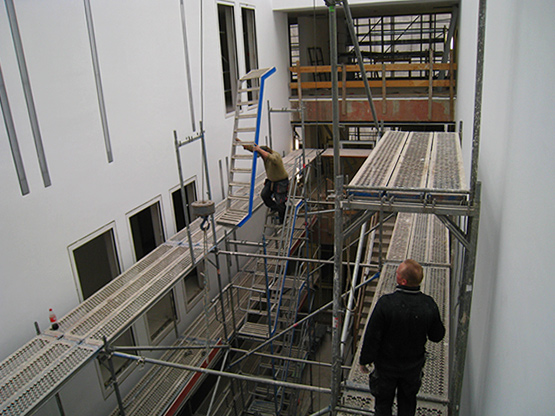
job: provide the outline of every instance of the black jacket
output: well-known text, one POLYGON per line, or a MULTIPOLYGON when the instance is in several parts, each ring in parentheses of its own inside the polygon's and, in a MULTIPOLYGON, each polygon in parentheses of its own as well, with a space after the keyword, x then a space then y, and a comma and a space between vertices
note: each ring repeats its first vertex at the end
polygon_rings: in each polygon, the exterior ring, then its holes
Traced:
POLYGON ((398 286, 395 292, 381 297, 378 301, 370 318, 364 338, 360 359, 360 364, 374 364, 378 370, 399 373, 421 369, 425 361, 425 345, 428 339, 434 342, 438 342, 442 340, 445 334, 445 328, 441 320, 439 309, 433 298, 423 293, 417 288, 398 286))

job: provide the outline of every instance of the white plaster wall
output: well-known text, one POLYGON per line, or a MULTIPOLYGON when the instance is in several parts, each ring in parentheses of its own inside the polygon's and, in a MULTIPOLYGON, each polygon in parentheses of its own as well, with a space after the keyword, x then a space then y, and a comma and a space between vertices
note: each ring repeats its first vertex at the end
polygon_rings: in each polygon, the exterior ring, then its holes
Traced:
MULTIPOLYGON (((552 160, 555 153, 553 108, 555 104, 555 86, 552 81, 555 56, 552 46, 555 39, 555 32, 551 20, 555 13, 555 5, 552 1, 489 0, 487 6, 486 50, 479 177, 483 185, 479 244, 462 410, 464 415, 519 415, 526 414, 551 415, 555 413, 555 402, 550 391, 555 382, 555 337, 552 327, 555 309, 550 290, 555 229, 551 213, 555 200, 551 189, 555 175, 555 168, 552 160)), ((464 121, 464 138, 467 150, 472 131, 471 97, 470 64, 464 57, 475 60, 475 28, 478 2, 469 0, 462 3, 461 48, 457 112, 464 121), (474 33, 466 33, 467 28, 474 33)))
MULTIPOLYGON (((122 269, 127 269, 135 262, 128 223, 128 213, 154 199, 160 199, 166 237, 175 232, 170 192, 179 184, 173 141, 173 130, 177 130, 181 139, 193 134, 190 117, 179 0, 125 0, 119 1, 91 0, 106 107, 114 157, 113 164, 107 161, 97 100, 83 1, 53 0, 46 3, 35 0, 14 0, 52 184, 49 188, 43 188, 5 8, 0 5, 0 60, 31 192, 24 197, 20 193, 4 124, 0 128, 0 209, 2 214, 0 252, 0 313, 7 317, 0 342, 0 360, 5 358, 35 335, 33 322, 37 321, 44 330, 48 324, 48 308, 53 307, 59 318, 76 306, 79 300, 68 247, 103 227, 113 226, 122 269)), ((218 162, 230 154, 233 116, 225 114, 223 94, 216 1, 203 1, 204 33, 200 27, 200 1, 186 2, 186 11, 197 131, 201 116, 204 120, 213 200, 222 200, 218 162), (201 34, 204 39, 204 79, 201 83, 201 34), (199 108, 203 94, 204 112, 199 108)), ((277 73, 268 79, 265 98, 276 108, 288 107, 288 47, 286 14, 272 12, 270 1, 254 0, 246 2, 225 2, 235 6, 240 75, 244 74, 241 5, 255 8, 260 67, 277 66, 277 73)), ((185 178, 196 177, 199 193, 208 191, 206 182, 202 180, 201 150, 199 141, 181 149, 185 178)), ((291 134, 288 116, 278 115, 272 118, 273 146, 281 152, 291 149, 291 134)), ((262 138, 268 134, 267 116, 264 112, 262 138)))

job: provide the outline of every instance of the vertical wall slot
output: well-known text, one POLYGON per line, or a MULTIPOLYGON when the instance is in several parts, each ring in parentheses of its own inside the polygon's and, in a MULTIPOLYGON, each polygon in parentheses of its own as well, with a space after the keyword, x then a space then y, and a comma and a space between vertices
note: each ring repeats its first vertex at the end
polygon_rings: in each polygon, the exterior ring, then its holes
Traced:
POLYGON ((15 127, 9 103, 1 66, 0 64, 0 106, 2 110, 4 120, 9 141, 13 159, 22 195, 26 195, 30 192, 25 172, 17 138, 15 127))
POLYGON ((90 2, 90 0, 84 0, 86 19, 93 66, 97 92, 97 96, 103 131, 108 162, 113 162, 113 157, 106 110, 101 78, 100 67, 97 50, 92 13, 90 2))
POLYGON ((45 188, 51 185, 51 181, 47 164, 36 111, 28 72, 25 58, 13 0, 5 0, 5 4, 17 60, 29 116, 30 123, 34 139, 35 146, 45 188))

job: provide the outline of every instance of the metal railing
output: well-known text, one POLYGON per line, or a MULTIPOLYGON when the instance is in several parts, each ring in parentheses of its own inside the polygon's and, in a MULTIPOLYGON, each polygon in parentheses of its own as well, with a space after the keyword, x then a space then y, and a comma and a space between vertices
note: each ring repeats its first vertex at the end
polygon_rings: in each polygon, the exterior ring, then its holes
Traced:
MULTIPOLYGON (((451 59, 446 63, 429 62, 425 63, 397 63, 365 64, 364 68, 366 72, 369 88, 380 91, 381 95, 375 94, 374 99, 381 97, 382 102, 394 96, 427 97, 430 105, 433 99, 440 97, 448 97, 450 101, 450 114, 454 114, 454 101, 456 93, 456 76, 457 64, 451 59)), ((304 97, 322 93, 332 89, 330 65, 310 66, 303 66, 298 65, 290 67, 291 74, 296 75, 296 79, 290 83, 291 96, 304 97), (310 74, 314 80, 303 80, 310 74), (320 75, 324 75, 325 80, 318 80, 320 75)), ((358 65, 344 65, 338 66, 338 86, 341 96, 339 101, 345 101, 348 96, 362 96, 365 85, 358 65)), ((385 106, 381 109, 385 112, 385 106)))

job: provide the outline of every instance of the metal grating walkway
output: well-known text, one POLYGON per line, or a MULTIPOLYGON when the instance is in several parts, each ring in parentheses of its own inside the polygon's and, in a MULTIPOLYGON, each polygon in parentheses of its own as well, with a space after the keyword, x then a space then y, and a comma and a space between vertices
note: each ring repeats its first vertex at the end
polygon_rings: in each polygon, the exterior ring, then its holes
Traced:
POLYGON ((349 196, 349 205, 356 201, 366 203, 357 208, 368 209, 398 203, 411 204, 409 203, 427 204, 434 207, 445 205, 452 208, 454 205, 467 206, 469 193, 464 173, 460 139, 458 133, 400 132, 391 131, 386 133, 350 183, 345 187, 349 196))
MULTIPOLYGON (((0 414, 4 416, 31 414, 58 391, 65 382, 98 354, 103 344, 102 339, 114 340, 173 287, 180 278, 192 270, 192 262, 185 228, 59 320, 60 328, 56 331, 49 330, 33 339, 0 363, 0 414)), ((195 257, 199 260, 211 247, 204 248, 203 232, 200 228, 201 219, 196 219, 190 226, 195 257)), ((295 151, 284 157, 284 164, 290 175, 299 168, 301 151, 295 151)), ((265 177, 264 172, 256 177, 255 211, 262 203, 259 196, 265 177)), ((233 227, 218 225, 215 230, 219 243, 233 227)), ((227 204, 223 201, 216 206, 216 220, 225 213, 227 204)), ((305 149, 306 161, 314 159, 319 151, 315 149, 305 149)))
MULTIPOLYGON (((427 359, 424 369, 424 380, 418 396, 417 415, 422 416, 427 415, 444 416, 448 414, 449 319, 449 289, 450 269, 448 264, 449 252, 449 238, 448 231, 434 215, 407 213, 399 213, 387 256, 373 301, 370 314, 381 295, 393 292, 396 286, 396 270, 400 262, 407 258, 412 258, 424 265, 424 280, 422 286, 422 291, 432 296, 438 304, 443 321, 446 327, 446 334, 442 343, 427 343, 427 359)), ((368 375, 360 372, 358 362, 362 345, 359 344, 346 382, 346 386, 342 399, 342 405, 361 410, 373 411, 375 401, 369 391, 368 382, 368 375)))
MULTIPOLYGON (((188 395, 198 387, 197 380, 201 377, 200 374, 176 368, 161 366, 152 366, 124 399, 124 403, 126 415, 141 416, 160 415, 178 409, 188 395)), ((188 350, 188 349, 167 351, 161 358, 162 361, 186 365, 211 368, 219 351, 211 346, 217 344, 224 339, 224 332, 220 316, 220 305, 213 304, 208 313, 208 317, 199 318, 188 328, 181 338, 174 343, 172 347, 204 346, 209 345, 205 348, 188 350)), ((237 323, 245 318, 245 310, 248 298, 248 292, 242 291, 237 293, 225 292, 233 296, 234 317, 229 316, 228 331, 232 328, 232 317, 237 323)), ((246 287, 251 280, 251 273, 256 267, 256 260, 254 259, 245 265, 243 269, 236 278, 236 284, 246 287)), ((224 296, 225 311, 231 311, 230 296, 224 296)), ((119 415, 119 409, 115 408, 111 414, 113 416, 119 415)))
POLYGON ((2 400, 0 411, 1 416, 22 415, 39 406, 47 400, 56 383, 70 378, 77 371, 90 359, 96 354, 96 348, 90 346, 78 344, 46 335, 36 337, 1 363, 0 368, 0 396, 2 400))

